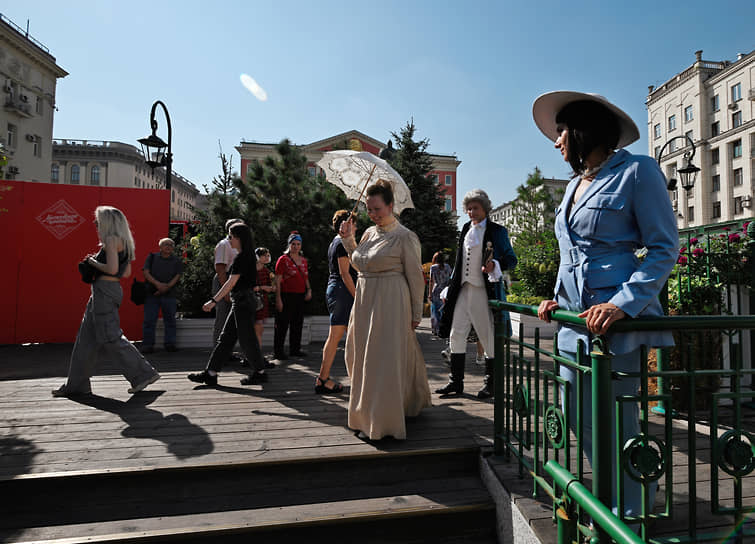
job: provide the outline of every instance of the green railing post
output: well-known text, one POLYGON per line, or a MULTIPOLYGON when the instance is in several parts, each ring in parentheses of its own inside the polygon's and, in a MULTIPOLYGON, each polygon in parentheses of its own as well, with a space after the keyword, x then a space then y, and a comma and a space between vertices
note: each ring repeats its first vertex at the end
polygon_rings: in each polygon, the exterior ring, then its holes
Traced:
MULTIPOLYGON (((604 504, 609 506, 612 502, 612 443, 609 438, 612 434, 612 424, 611 411, 607 408, 612 405, 611 358, 605 338, 601 336, 594 341, 594 345, 590 355, 592 370, 591 376, 592 394, 592 445, 593 495, 604 504)), ((597 531, 599 541, 603 542, 605 538, 604 530, 598 526, 597 531)))
POLYGON ((505 420, 504 416, 507 393, 505 390, 504 373, 505 369, 505 352, 506 322, 503 316, 504 312, 500 310, 494 310, 494 333, 495 337, 494 376, 494 454, 497 456, 503 455, 506 447, 506 442, 503 437, 505 420))

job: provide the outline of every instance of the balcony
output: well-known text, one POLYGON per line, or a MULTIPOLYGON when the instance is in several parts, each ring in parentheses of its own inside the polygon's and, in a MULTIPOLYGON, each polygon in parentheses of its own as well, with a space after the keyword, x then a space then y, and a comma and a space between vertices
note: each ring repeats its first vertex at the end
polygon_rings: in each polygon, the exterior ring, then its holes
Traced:
POLYGON ((32 112, 31 105, 25 102, 12 98, 7 98, 4 104, 5 111, 17 114, 19 117, 26 118, 32 118, 32 112))

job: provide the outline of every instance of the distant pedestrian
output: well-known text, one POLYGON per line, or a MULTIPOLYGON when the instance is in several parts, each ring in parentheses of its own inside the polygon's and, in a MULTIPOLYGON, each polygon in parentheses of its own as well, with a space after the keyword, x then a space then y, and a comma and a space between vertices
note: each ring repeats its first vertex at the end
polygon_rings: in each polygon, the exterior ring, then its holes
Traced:
MULTIPOLYGON (((330 324, 328 336, 323 348, 321 368, 315 383, 315 393, 320 394, 340 393, 343 389, 342 385, 330 379, 330 372, 339 343, 346 331, 353 304, 357 278, 357 273, 351 265, 349 256, 341 240, 340 235, 336 235, 329 246, 328 254, 329 277, 326 292, 326 298, 330 319, 330 324)), ((332 228, 338 233, 342 222, 349 219, 352 215, 349 210, 337 210, 332 219, 332 228)))
POLYGON ((440 292, 449 284, 452 271, 450 266, 446 262, 445 257, 442 252, 436 252, 433 256, 430 271, 430 279, 428 289, 428 300, 431 306, 431 326, 433 334, 438 335, 442 303, 440 297, 440 292))
POLYGON ((131 275, 131 263, 135 254, 134 241, 126 218, 120 210, 109 206, 98 206, 95 211, 95 224, 100 242, 100 252, 86 256, 86 262, 96 270, 96 278, 91 287, 91 292, 72 352, 66 384, 51 392, 54 397, 70 397, 92 393, 90 379, 96 370, 100 354, 104 351, 110 360, 118 365, 131 385, 128 392, 132 394, 137 393, 161 377, 124 335, 120 327, 119 309, 123 294, 119 279, 131 275))
POLYGON ((285 338, 290 326, 289 341, 290 355, 298 357, 307 356, 301 349, 301 341, 304 313, 304 302, 311 300, 312 294, 308 273, 308 261, 301 253, 302 247, 302 238, 298 231, 292 231, 287 240, 287 248, 283 255, 277 260, 275 268, 276 293, 276 310, 274 344, 274 357, 279 360, 287 359, 284 349, 285 338))
POLYGON ((254 328, 256 305, 254 290, 257 274, 253 240, 250 228, 242 223, 235 223, 230 227, 229 241, 237 253, 228 272, 229 276, 224 285, 202 306, 205 312, 211 311, 224 296, 229 295, 232 302, 230 311, 204 372, 188 374, 188 380, 209 385, 217 385, 217 375, 227 361, 238 339, 244 355, 254 370, 252 374, 241 380, 242 385, 263 383, 268 381, 263 358, 254 328))
POLYGON ((166 351, 173 352, 177 350, 176 343, 176 314, 177 308, 176 287, 182 272, 182 261, 174 255, 175 243, 171 238, 164 238, 159 241, 159 252, 150 253, 145 262, 143 272, 146 280, 152 287, 151 293, 146 296, 144 311, 142 353, 150 353, 154 352, 155 332, 158 315, 162 310, 164 328, 164 344, 166 351))
MULTIPOLYGON (((274 274, 269 269, 267 265, 271 262, 271 255, 269 250, 264 247, 255 248, 257 278, 255 291, 261 294, 261 298, 263 305, 261 309, 257 310, 254 327, 260 346, 262 346, 262 342, 264 330, 265 320, 270 315, 269 308, 269 295, 275 291, 275 287, 273 283, 274 274)), ((271 363, 266 363, 266 367, 275 366, 271 363)))
MULTIPOLYGON (((215 245, 215 254, 214 263, 215 273, 212 284, 212 293, 217 293, 227 280, 227 273, 237 253, 230 243, 229 237, 225 237, 215 245)), ((218 300, 215 309, 215 317, 213 333, 213 346, 216 344, 230 310, 231 298, 228 295, 218 300)), ((236 223, 243 223, 242 219, 234 218, 225 221, 225 232, 228 233, 231 226, 236 223)))

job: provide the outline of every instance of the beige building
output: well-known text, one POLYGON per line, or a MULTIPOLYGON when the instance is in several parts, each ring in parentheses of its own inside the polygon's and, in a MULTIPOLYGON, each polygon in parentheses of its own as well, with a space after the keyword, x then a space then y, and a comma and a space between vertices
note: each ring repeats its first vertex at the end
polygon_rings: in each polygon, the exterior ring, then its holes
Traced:
MULTIPOLYGON (((513 242, 519 229, 517 218, 516 204, 517 200, 515 199, 492 209, 488 216, 495 222, 505 226, 509 231, 511 241, 513 242)), ((557 203, 561 200, 564 191, 570 180, 565 180, 553 178, 549 179, 545 178, 544 183, 540 190, 548 190, 557 203)))
MULTIPOLYGON (((129 144, 111 141, 66 140, 55 139, 52 146, 52 164, 46 175, 46 179, 53 183, 60 183, 147 189, 163 189, 165 185, 165 168, 152 169, 145 164, 145 159, 140 149, 129 144)), ((174 171, 171 178, 171 212, 170 219, 188 221, 194 219, 194 208, 202 209, 198 190, 194 184, 174 171)))
POLYGON ((665 144, 669 142, 662 155, 661 167, 668 179, 675 178, 679 181, 676 188, 669 192, 677 216, 679 228, 743 219, 753 216, 753 186, 755 182, 755 51, 739 55, 736 61, 702 61, 702 51, 697 51, 694 64, 657 88, 650 86, 647 99, 649 152, 656 158, 665 144), (684 139, 671 139, 678 136, 689 136, 697 147, 693 163, 700 168, 694 188, 687 193, 681 186, 677 170, 686 165, 685 156, 692 149, 684 139))
POLYGON ((5 148, 9 161, 5 171, 5 178, 29 181, 48 181, 52 152, 51 148, 57 79, 69 74, 56 64, 56 60, 46 47, 5 17, 0 15, 0 88, 3 107, 0 111, 0 141, 5 148))
MULTIPOLYGON (((324 152, 336 149, 352 149, 358 151, 366 151, 377 155, 386 144, 356 130, 352 130, 347 132, 328 137, 324 139, 300 146, 308 162, 309 175, 314 176, 321 172, 316 163, 321 159, 324 152)), ((455 213, 456 205, 457 170, 461 162, 455 155, 444 155, 430 154, 433 169, 429 174, 440 187, 445 199, 445 209, 455 213)), ((276 143, 263 143, 242 141, 236 148, 241 158, 241 172, 244 177, 251 169, 255 160, 261 162, 269 155, 275 152, 276 143)))

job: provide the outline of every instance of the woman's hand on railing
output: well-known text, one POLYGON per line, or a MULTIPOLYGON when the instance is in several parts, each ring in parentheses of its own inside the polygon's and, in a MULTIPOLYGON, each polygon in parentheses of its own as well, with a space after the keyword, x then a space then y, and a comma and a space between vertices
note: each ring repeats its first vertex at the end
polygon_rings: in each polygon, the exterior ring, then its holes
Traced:
POLYGON ((588 330, 592 333, 601 335, 606 333, 611 325, 615 322, 623 318, 627 315, 614 304, 606 302, 591 307, 577 316, 585 319, 588 330))
POLYGON ((551 319, 550 316, 550 312, 559 308, 557 301, 553 300, 542 300, 538 308, 538 318, 546 322, 550 323, 551 319))

